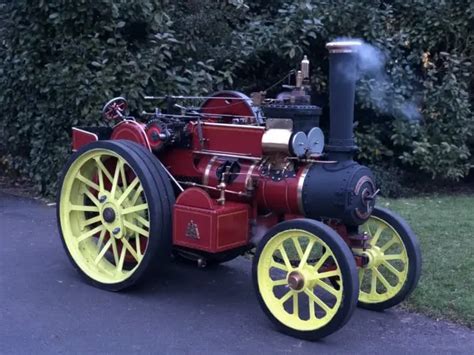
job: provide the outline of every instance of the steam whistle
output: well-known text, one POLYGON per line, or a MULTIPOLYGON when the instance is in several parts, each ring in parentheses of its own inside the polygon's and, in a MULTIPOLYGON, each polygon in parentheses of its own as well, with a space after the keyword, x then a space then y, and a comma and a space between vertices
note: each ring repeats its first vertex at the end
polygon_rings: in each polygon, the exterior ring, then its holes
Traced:
POLYGON ((304 55, 304 57, 302 61, 301 62, 301 69, 302 77, 303 81, 309 80, 309 65, 310 63, 306 55, 304 55))
POLYGON ((300 69, 301 70, 297 71, 296 78, 296 85, 295 85, 297 89, 303 89, 305 85, 306 86, 309 85, 309 61, 306 55, 304 55, 304 57, 300 65, 300 69))
POLYGON ((305 54, 300 64, 300 70, 297 71, 295 79, 295 86, 293 87, 292 94, 289 101, 293 104, 310 104, 310 87, 309 66, 310 62, 305 54))

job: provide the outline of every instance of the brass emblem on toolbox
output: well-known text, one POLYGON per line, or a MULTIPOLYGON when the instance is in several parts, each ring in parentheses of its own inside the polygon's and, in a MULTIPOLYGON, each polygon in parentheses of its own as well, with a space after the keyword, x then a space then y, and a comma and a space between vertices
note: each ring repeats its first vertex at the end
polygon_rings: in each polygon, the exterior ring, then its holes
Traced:
POLYGON ((198 226, 197 225, 192 219, 187 225, 185 236, 188 238, 195 240, 199 240, 200 239, 198 226))

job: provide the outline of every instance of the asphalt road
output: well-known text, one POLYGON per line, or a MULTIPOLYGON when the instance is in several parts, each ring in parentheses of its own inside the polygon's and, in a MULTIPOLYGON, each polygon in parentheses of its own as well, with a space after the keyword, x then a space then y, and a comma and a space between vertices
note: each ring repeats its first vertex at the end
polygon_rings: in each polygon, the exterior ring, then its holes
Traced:
POLYGON ((277 333, 259 308, 251 285, 250 262, 241 258, 214 269, 198 269, 194 266, 175 263, 153 280, 131 291, 119 293, 105 292, 85 284, 67 260, 58 236, 54 208, 29 199, 16 197, 0 192, 0 354, 30 353, 148 353, 171 354, 189 353, 198 354, 246 354, 295 353, 300 354, 369 353, 474 353, 474 331, 444 321, 435 321, 420 315, 393 310, 380 313, 358 310, 348 324, 343 329, 319 342, 306 342, 277 333))

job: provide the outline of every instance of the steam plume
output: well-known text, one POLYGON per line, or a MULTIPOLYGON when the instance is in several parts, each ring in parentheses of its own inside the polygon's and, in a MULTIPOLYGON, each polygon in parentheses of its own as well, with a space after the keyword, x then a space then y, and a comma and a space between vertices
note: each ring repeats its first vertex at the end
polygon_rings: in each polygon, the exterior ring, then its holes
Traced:
MULTIPOLYGON (((367 84, 367 98, 372 105, 381 113, 404 118, 411 121, 417 121, 422 117, 414 101, 401 99, 400 96, 395 97, 395 85, 385 70, 387 61, 387 56, 379 49, 371 45, 359 40, 362 44, 357 51, 358 61, 358 71, 356 79, 364 79, 367 84)), ((355 39, 341 38, 337 40, 353 40, 355 39)), ((343 72, 342 75, 348 75, 343 72)))

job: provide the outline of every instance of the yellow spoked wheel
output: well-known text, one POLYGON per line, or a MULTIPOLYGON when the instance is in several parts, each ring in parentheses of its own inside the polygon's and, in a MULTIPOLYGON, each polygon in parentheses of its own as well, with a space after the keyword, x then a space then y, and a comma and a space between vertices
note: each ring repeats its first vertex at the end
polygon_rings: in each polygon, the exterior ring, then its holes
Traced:
POLYGON ((350 317, 356 305, 358 296, 357 271, 353 255, 341 237, 334 230, 319 222, 303 219, 280 223, 269 231, 259 244, 253 264, 253 276, 254 284, 261 307, 278 328, 287 334, 304 339, 313 340, 329 335, 344 325, 350 317), (336 276, 342 281, 338 287, 334 287, 329 280, 336 276))
POLYGON ((417 238, 403 219, 388 210, 380 208, 375 208, 373 213, 367 222, 359 228, 371 236, 371 248, 364 251, 354 250, 358 253, 364 254, 368 259, 368 264, 364 267, 359 269, 359 281, 360 285, 359 300, 360 307, 376 310, 382 310, 393 306, 403 301, 413 290, 416 286, 421 272, 421 254, 417 238))
POLYGON ((90 144, 73 155, 64 170, 58 201, 58 220, 63 243, 67 253, 76 269, 89 281, 99 287, 109 290, 119 290, 132 285, 139 281, 154 262, 164 262, 169 255, 171 246, 171 216, 170 212, 173 199, 170 184, 158 166, 150 163, 150 153, 134 143, 117 141, 103 141, 90 144))

